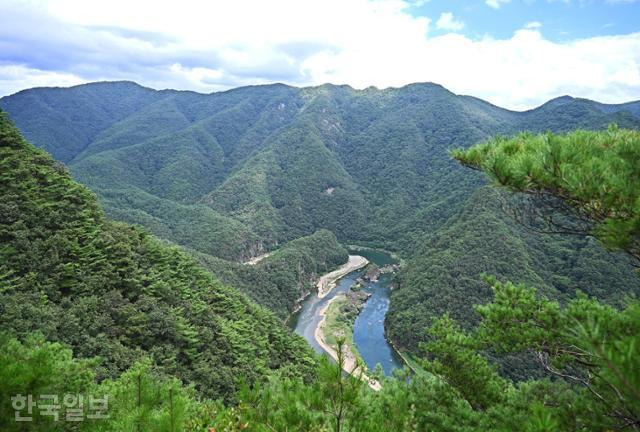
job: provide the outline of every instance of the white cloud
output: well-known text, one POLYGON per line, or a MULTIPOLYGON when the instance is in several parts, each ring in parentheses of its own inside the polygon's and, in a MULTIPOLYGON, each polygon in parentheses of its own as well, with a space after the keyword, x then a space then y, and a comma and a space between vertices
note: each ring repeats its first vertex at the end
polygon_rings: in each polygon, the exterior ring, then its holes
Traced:
POLYGON ((453 13, 449 12, 443 12, 440 16, 436 23, 436 28, 443 30, 458 31, 464 28, 464 22, 455 19, 453 13))
POLYGON ((525 26, 526 29, 538 29, 542 27, 542 25, 540 22, 536 21, 534 21, 527 23, 525 26))
POLYGON ((409 15, 409 3, 398 0, 327 0, 321 3, 301 0, 270 2, 231 1, 205 2, 183 0, 179 3, 119 0, 95 3, 78 0, 55 0, 44 5, 6 0, 0 3, 0 96, 37 85, 67 85, 104 79, 129 79, 154 88, 174 88, 210 92, 242 85, 281 82, 301 86, 326 83, 349 84, 357 88, 400 86, 413 82, 434 81, 457 93, 474 95, 501 106, 518 109, 530 108, 558 95, 567 94, 609 102, 621 102, 640 98, 640 33, 558 42, 547 40, 535 25, 519 30, 510 39, 472 38, 453 33, 437 36, 429 36, 429 18, 409 15))
POLYGON ((72 74, 38 70, 29 68, 22 65, 4 65, 0 64, 0 96, 12 93, 17 90, 36 87, 44 87, 57 86, 66 87, 84 83, 86 80, 72 74))
POLYGON ((486 0, 485 3, 492 8, 497 9, 499 9, 502 5, 510 2, 510 0, 486 0))

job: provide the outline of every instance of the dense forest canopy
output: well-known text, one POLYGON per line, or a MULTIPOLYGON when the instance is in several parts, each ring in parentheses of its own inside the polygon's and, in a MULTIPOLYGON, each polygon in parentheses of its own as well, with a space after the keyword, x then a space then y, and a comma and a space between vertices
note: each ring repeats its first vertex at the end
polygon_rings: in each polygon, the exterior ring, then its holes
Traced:
POLYGON ((48 155, 25 141, 4 112, 0 113, 0 328, 7 337, 24 338, 36 331, 50 341, 61 342, 72 348, 75 356, 83 358, 101 357, 93 373, 100 379, 117 377, 136 362, 149 359, 156 370, 193 384, 201 394, 216 398, 232 399, 241 379, 250 382, 264 378, 275 371, 306 377, 312 374, 315 358, 304 340, 292 334, 273 313, 249 300, 246 296, 218 281, 185 252, 150 235, 144 229, 105 219, 94 195, 85 187, 72 180, 66 168, 48 155))
POLYGON ((280 85, 246 87, 207 95, 174 91, 155 91, 127 82, 89 84, 66 89, 34 88, 0 99, 0 104, 29 139, 69 166, 75 178, 95 191, 111 217, 147 226, 154 234, 203 253, 229 260, 240 260, 277 247, 281 243, 325 228, 334 232, 341 241, 352 240, 405 251, 419 244, 419 237, 441 226, 462 208, 470 192, 483 183, 481 177, 460 169, 448 156, 449 149, 469 146, 496 134, 512 134, 521 130, 562 132, 579 127, 601 129, 612 123, 636 128, 640 123, 632 105, 604 105, 581 99, 562 98, 525 113, 508 111, 470 97, 458 96, 435 84, 415 84, 396 89, 355 90, 347 86, 327 85, 301 89, 280 85))
POLYGON ((314 234, 296 239, 286 244, 254 265, 231 262, 202 253, 192 252, 202 265, 215 273, 218 278, 226 284, 242 291, 259 303, 264 305, 284 319, 292 312, 291 308, 303 297, 315 292, 315 285, 319 277, 346 262, 348 258, 347 250, 339 243, 332 232, 325 230, 318 230, 314 234))
MULTIPOLYGON (((479 281, 482 271, 507 279, 521 274, 523 281, 536 286, 551 298, 568 300, 578 288, 615 305, 627 294, 640 289, 629 261, 613 258, 595 241, 535 235, 503 215, 503 195, 484 189, 483 176, 459 166, 448 154, 453 148, 465 148, 497 134, 510 135, 523 130, 564 132, 575 128, 604 129, 613 121, 623 127, 640 128, 638 104, 609 105, 564 96, 527 112, 512 112, 471 97, 457 95, 433 83, 412 84, 401 88, 355 90, 348 86, 291 87, 284 85, 251 86, 205 95, 192 92, 155 91, 130 82, 102 82, 72 87, 31 89, 0 99, 0 104, 32 142, 68 165, 74 178, 94 191, 109 218, 143 226, 153 234, 187 248, 224 282, 238 287, 255 300, 284 318, 308 289, 307 281, 341 255, 334 240, 314 234, 323 228, 332 232, 341 243, 385 248, 398 253, 408 263, 398 276, 399 288, 394 292, 386 325, 396 344, 413 352, 426 338, 423 328, 442 313, 449 312, 468 327, 480 319, 469 305, 490 300, 491 290, 479 281), (238 263, 307 236, 325 251, 302 245, 292 259, 274 256, 252 269, 238 263)), ((509 208, 523 208, 517 199, 509 208)))
MULTIPOLYGON (((640 429, 640 306, 636 299, 621 300, 616 308, 583 294, 559 303, 541 291, 488 276, 483 279, 492 296, 476 308, 478 326, 466 328, 446 313, 427 326, 428 342, 419 343, 420 355, 413 358, 413 373, 406 369, 389 378, 381 377, 382 390, 374 391, 356 377, 342 374, 341 365, 313 357, 303 342, 285 330, 275 316, 233 289, 222 285, 182 250, 152 237, 141 229, 106 220, 90 191, 74 182, 64 167, 27 143, 0 112, 0 180, 3 210, 0 221, 1 330, 0 335, 0 428, 9 431, 120 431, 124 430, 183 431, 268 431, 279 430, 380 432, 414 430, 461 431, 600 431, 640 429), (18 395, 70 394, 97 395, 109 398, 107 418, 93 419, 95 404, 80 411, 83 422, 57 421, 35 409, 28 422, 14 422, 18 395), (538 378, 516 383, 500 373, 492 355, 532 353, 545 374, 538 378), (249 381, 245 384, 234 379, 241 376, 249 381)), ((580 136, 584 144, 610 139, 603 153, 604 159, 624 163, 635 159, 635 152, 616 152, 621 139, 634 132, 612 130, 605 132, 578 132, 557 137, 580 136)), ((299 258, 301 251, 325 250, 322 245, 336 241, 330 233, 322 231, 289 245, 299 258)), ((536 135, 517 136, 523 146, 544 153, 547 142, 536 135)), ((599 198, 613 203, 619 191, 605 187, 599 198)), ((610 169, 602 180, 624 179, 610 169)), ((503 156, 507 164, 518 161, 517 152, 503 156)), ((572 158, 578 171, 591 162, 572 158)), ((479 149, 455 153, 462 160, 479 149)), ((66 402, 59 416, 74 414, 66 402)), ((576 197, 588 192, 576 187, 576 197)), ((273 255, 292 253, 284 248, 273 255)), ((628 243, 610 243, 624 249, 628 243)), ((335 260, 345 252, 337 248, 335 260)))
POLYGON ((459 150, 452 153, 462 164, 483 170, 498 184, 511 190, 531 195, 538 209, 537 214, 553 229, 563 230, 562 220, 556 219, 560 209, 556 202, 563 204, 573 217, 591 223, 583 234, 593 234, 609 247, 623 249, 640 261, 640 131, 619 129, 612 124, 608 131, 596 134, 586 131, 576 131, 563 135, 546 134, 538 135, 524 134, 511 138, 498 137, 465 151, 459 150))

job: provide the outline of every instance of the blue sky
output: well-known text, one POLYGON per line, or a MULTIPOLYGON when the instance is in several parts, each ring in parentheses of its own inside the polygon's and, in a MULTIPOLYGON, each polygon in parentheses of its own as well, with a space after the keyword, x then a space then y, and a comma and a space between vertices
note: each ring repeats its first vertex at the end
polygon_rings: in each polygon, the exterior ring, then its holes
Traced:
POLYGON ((640 0, 280 0, 260 1, 238 0, 185 0, 177 1, 150 0, 0 0, 0 96, 35 86, 66 86, 100 80, 131 80, 155 88, 171 88, 210 92, 246 85, 280 82, 298 86, 318 85, 323 83, 348 84, 356 88, 400 86, 413 82, 438 82, 456 93, 473 95, 508 108, 520 110, 535 107, 549 99, 566 94, 614 103, 640 99, 640 0))
POLYGON ((640 2, 627 0, 610 1, 582 0, 560 0, 550 1, 546 0, 510 1, 480 1, 458 0, 437 1, 433 0, 424 2, 420 1, 414 2, 411 11, 412 15, 438 17, 443 13, 451 12, 457 20, 465 24, 460 32, 470 37, 480 37, 484 35, 490 35, 496 38, 508 38, 516 31, 529 23, 536 22, 541 24, 545 37, 553 41, 558 42, 597 36, 627 34, 640 31, 640 2))

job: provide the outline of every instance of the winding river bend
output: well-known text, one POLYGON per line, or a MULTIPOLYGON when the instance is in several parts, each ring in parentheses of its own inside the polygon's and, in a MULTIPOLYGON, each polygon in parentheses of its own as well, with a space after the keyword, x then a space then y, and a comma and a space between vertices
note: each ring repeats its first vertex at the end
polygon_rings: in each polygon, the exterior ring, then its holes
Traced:
MULTIPOLYGON (((370 370, 374 369, 377 363, 380 363, 386 375, 390 375, 393 369, 404 366, 402 360, 395 350, 385 338, 384 329, 384 321, 389 305, 391 274, 383 274, 377 282, 367 282, 362 288, 371 295, 355 322, 353 339, 357 349, 370 370)), ((315 331, 322 318, 319 313, 329 301, 338 294, 346 292, 364 272, 363 270, 355 270, 339 280, 335 288, 325 297, 321 299, 315 294, 310 295, 303 302, 300 309, 289 321, 292 328, 299 334, 304 337, 316 352, 324 353, 323 349, 317 342, 315 338, 315 331)), ((390 255, 382 252, 366 250, 355 252, 378 266, 395 263, 390 255)))

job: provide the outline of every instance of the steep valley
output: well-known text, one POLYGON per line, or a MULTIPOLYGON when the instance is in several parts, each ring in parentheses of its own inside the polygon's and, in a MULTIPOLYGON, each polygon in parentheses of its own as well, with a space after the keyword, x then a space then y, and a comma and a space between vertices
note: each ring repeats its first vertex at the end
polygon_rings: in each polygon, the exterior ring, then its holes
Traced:
POLYGON ((101 82, 69 88, 34 88, 0 99, 0 106, 29 140, 68 166, 74 179, 92 189, 109 218, 142 226, 157 236, 187 249, 222 282, 238 289, 285 320, 301 297, 311 290, 314 278, 347 260, 343 244, 356 244, 392 250, 407 262, 397 277, 386 322, 387 333, 404 351, 417 352, 432 318, 447 312, 469 327, 479 320, 471 305, 491 299, 491 290, 480 278, 481 273, 532 284, 551 297, 565 302, 579 290, 616 305, 628 294, 640 295, 640 284, 629 259, 612 256, 592 239, 568 239, 553 235, 535 236, 504 214, 501 203, 515 198, 487 188, 482 176, 459 166, 448 155, 453 148, 466 148, 495 134, 512 134, 522 130, 561 132, 577 128, 602 129, 612 122, 627 128, 640 128, 639 103, 608 105, 564 96, 527 112, 508 111, 472 97, 457 95, 434 83, 414 84, 400 88, 356 90, 347 86, 291 87, 283 85, 251 86, 213 94, 149 89, 130 82, 101 82), (240 263, 271 250, 273 254, 251 267, 240 263))

